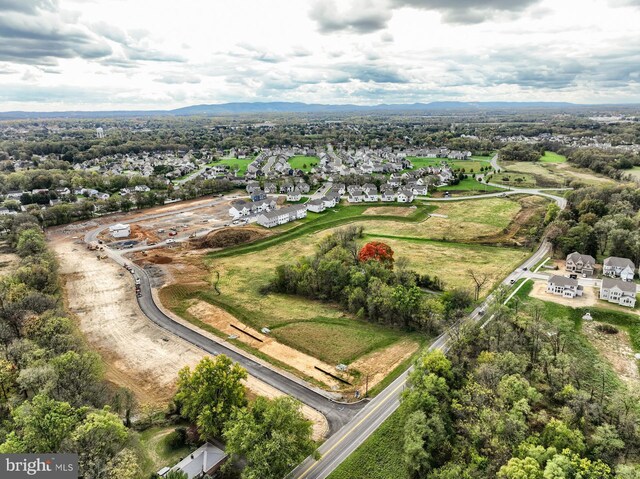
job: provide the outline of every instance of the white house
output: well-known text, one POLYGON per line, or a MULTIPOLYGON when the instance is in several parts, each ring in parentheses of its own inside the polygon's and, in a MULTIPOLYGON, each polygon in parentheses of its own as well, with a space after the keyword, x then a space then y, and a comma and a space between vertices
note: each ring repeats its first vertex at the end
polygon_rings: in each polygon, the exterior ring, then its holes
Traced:
POLYGON ((566 270, 578 273, 581 273, 585 276, 592 276, 594 271, 595 265, 595 260, 592 256, 588 255, 584 255, 577 252, 573 252, 567 256, 566 261, 566 270))
POLYGON ((402 189, 398 191, 397 196, 397 201, 401 203, 408 203, 412 202, 414 198, 413 196, 413 192, 409 190, 405 189, 402 189))
POLYGON ((609 257, 604 260, 603 265, 603 275, 615 278, 620 278, 625 281, 633 281, 635 270, 635 266, 633 262, 627 258, 615 257, 609 257))
POLYGON ((296 187, 294 190, 289 192, 286 197, 287 201, 299 201, 301 198, 301 193, 296 187))
POLYGON ((348 200, 350 203, 359 203, 363 201, 364 201, 364 194, 361 188, 355 188, 350 191, 350 192, 348 200))
POLYGON ((130 224, 116 224, 109 227, 110 234, 114 238, 125 238, 130 236, 130 224))
POLYGON ((340 197, 337 194, 333 193, 329 193, 322 198, 322 202, 323 202, 325 208, 332 208, 336 206, 340 201, 340 197))
POLYGON ((273 227, 306 217, 307 213, 307 209, 305 205, 294 205, 275 210, 262 212, 257 218, 256 222, 261 226, 269 228, 273 227))
POLYGON ((396 192, 392 189, 386 189, 382 191, 381 197, 381 201, 386 202, 391 202, 395 201, 396 197, 396 192))
POLYGON ((582 296, 583 292, 583 288, 579 285, 578 280, 557 275, 555 275, 547 280, 547 292, 557 295, 560 295, 566 298, 574 298, 577 296, 582 296))
POLYGON ((306 204, 308 211, 311 211, 316 213, 320 213, 324 211, 325 210, 324 201, 321 199, 317 199, 307 202, 306 204))
POLYGON ((611 278, 603 278, 600 289, 600 298, 611 303, 633 308, 636 302, 637 287, 635 283, 611 278))

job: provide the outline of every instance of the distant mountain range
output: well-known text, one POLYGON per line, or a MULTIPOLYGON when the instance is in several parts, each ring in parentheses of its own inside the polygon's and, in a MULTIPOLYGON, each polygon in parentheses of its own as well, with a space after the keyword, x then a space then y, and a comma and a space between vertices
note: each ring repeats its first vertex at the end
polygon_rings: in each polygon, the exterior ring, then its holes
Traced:
POLYGON ((378 113, 400 113, 405 112, 414 114, 439 112, 492 111, 547 109, 606 108, 628 108, 638 105, 586 105, 564 102, 468 102, 445 101, 441 102, 402 104, 383 104, 368 106, 345 104, 340 105, 326 104, 311 104, 295 102, 237 102, 233 103, 196 105, 170 110, 141 110, 32 112, 20 111, 0 112, 0 119, 53 118, 104 118, 127 117, 162 116, 219 116, 257 114, 298 113, 359 113, 363 114, 378 113))

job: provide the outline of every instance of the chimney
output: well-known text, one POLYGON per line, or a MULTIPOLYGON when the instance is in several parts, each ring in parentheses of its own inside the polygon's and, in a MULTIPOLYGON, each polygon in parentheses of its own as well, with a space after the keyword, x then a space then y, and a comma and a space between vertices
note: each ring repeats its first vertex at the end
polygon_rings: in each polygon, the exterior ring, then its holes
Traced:
POLYGON ((208 469, 206 469, 207 465, 207 444, 205 444, 205 446, 203 456, 203 468, 202 472, 205 473, 206 473, 208 469))

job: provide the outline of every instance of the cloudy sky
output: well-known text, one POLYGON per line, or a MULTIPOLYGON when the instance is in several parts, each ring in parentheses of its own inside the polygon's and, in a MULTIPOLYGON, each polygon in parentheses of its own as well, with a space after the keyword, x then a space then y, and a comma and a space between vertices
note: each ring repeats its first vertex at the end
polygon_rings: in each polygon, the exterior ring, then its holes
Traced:
POLYGON ((583 103, 640 102, 640 0, 179 0, 0 0, 0 110, 47 110, 168 109, 192 104, 237 101, 290 101, 367 104, 425 102, 443 100, 573 101, 583 103))

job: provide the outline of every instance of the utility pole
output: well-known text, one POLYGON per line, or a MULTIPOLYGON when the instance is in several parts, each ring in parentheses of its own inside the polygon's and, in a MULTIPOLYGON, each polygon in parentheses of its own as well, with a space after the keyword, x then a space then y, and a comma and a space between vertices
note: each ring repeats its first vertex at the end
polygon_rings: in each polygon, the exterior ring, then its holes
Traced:
POLYGON ((365 393, 365 397, 369 396, 368 395, 368 384, 369 374, 367 374, 366 377, 366 382, 365 393))

